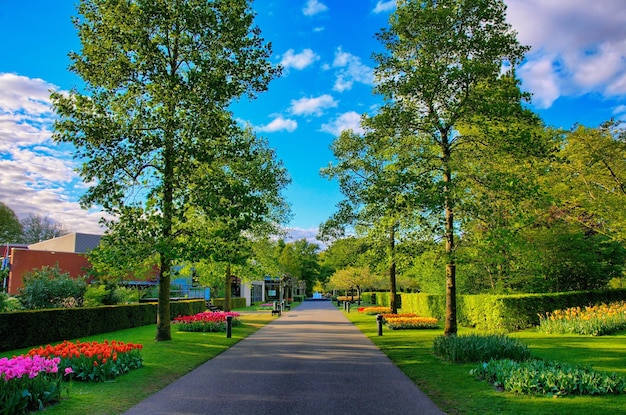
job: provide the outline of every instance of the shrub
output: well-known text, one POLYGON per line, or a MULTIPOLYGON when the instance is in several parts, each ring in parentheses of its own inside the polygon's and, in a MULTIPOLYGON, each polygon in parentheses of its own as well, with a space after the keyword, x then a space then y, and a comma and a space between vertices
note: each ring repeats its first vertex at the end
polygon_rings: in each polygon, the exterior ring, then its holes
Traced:
POLYGON ((483 363, 469 372, 478 379, 485 380, 506 391, 518 394, 542 394, 551 396, 570 395, 601 395, 626 393, 626 380, 614 374, 609 375, 598 372, 586 366, 568 364, 538 360, 529 360, 522 362, 518 362, 508 359, 492 360, 487 363, 483 363))
POLYGON ((530 350, 527 345, 516 339, 512 339, 504 335, 493 334, 495 335, 440 336, 436 337, 433 344, 434 353, 439 356, 451 362, 484 362, 493 359, 511 359, 521 361, 530 358, 530 350))
POLYGON ((24 287, 20 290, 19 299, 24 308, 29 309, 60 308, 70 308, 83 305, 84 297, 87 286, 84 278, 71 278, 68 273, 64 273, 59 269, 58 264, 53 267, 45 266, 38 270, 35 270, 27 274, 24 278, 24 287))

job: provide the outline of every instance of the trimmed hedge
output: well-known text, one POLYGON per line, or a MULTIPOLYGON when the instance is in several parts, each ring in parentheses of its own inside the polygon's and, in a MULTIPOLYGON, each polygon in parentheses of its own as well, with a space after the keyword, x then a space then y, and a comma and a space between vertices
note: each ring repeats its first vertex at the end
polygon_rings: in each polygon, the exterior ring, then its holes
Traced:
MULTIPOLYGON (((457 320, 460 325, 493 332, 512 331, 539 325, 539 315, 559 309, 591 305, 626 300, 626 289, 612 289, 610 290, 599 290, 541 294, 495 295, 457 295, 457 320)), ((420 293, 402 293, 402 311, 406 313, 415 313, 421 316, 441 319, 445 318, 445 296, 420 293)), ((389 306, 389 292, 376 292, 376 305, 389 306)), ((373 293, 363 293, 363 299, 369 302, 373 293)))
MULTIPOLYGON (((246 298, 240 297, 233 297, 235 298, 231 298, 231 308, 233 309, 246 307, 246 298)), ((222 310, 225 310, 225 299, 223 298, 214 298, 211 300, 213 305, 218 307, 222 310)))
MULTIPOLYGON (((49 309, 41 310, 20 311, 8 313, 0 313, 0 351, 5 351, 40 345, 135 327, 156 323, 157 303, 140 303, 142 304, 117 305, 87 308, 49 309)), ((182 315, 193 315, 206 310, 205 300, 189 300, 187 301, 171 301, 170 306, 170 314, 172 318, 182 315)))

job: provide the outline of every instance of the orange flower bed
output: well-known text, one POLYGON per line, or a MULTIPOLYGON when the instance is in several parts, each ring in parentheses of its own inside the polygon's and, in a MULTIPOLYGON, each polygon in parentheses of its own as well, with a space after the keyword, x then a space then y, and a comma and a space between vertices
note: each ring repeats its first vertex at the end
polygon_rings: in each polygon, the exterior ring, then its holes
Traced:
POLYGON ((140 355, 141 344, 126 343, 114 340, 110 342, 106 340, 101 343, 95 341, 91 342, 84 342, 78 341, 74 343, 67 340, 55 346, 50 345, 32 349, 28 352, 28 356, 57 357, 61 359, 59 369, 67 373, 71 373, 74 379, 85 381, 99 381, 110 380, 131 370, 142 366, 142 359, 140 355))
POLYGON ((393 315, 388 316, 390 317, 385 317, 385 322, 388 327, 393 330, 404 329, 434 329, 438 327, 438 321, 436 318, 428 317, 418 317, 420 316, 412 317, 393 317, 393 315))
POLYGON ((381 314, 390 313, 391 309, 388 307, 369 306, 371 307, 361 307, 357 308, 358 312, 362 312, 368 315, 374 315, 381 314))

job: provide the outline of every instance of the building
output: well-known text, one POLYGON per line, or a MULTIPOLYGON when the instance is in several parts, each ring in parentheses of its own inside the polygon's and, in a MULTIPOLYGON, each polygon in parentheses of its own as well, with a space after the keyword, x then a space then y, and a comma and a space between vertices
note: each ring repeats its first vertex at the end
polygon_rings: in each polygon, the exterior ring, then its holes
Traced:
POLYGON ((9 295, 16 295, 23 286, 23 280, 25 275, 44 266, 53 267, 58 265, 59 269, 73 277, 83 276, 92 267, 84 254, 99 245, 101 236, 97 235, 80 233, 73 233, 23 247, 12 247, 9 256, 9 273, 7 281, 4 285, 9 295))

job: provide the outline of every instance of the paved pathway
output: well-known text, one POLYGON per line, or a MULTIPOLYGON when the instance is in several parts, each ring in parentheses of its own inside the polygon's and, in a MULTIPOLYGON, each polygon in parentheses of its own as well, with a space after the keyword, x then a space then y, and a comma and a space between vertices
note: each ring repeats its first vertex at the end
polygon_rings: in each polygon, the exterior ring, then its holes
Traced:
POLYGON ((312 301, 303 303, 175 382, 127 411, 127 415, 148 414, 152 415, 167 414, 267 415, 274 414, 287 415, 354 414, 365 415, 444 414, 404 374, 328 301, 312 301))

